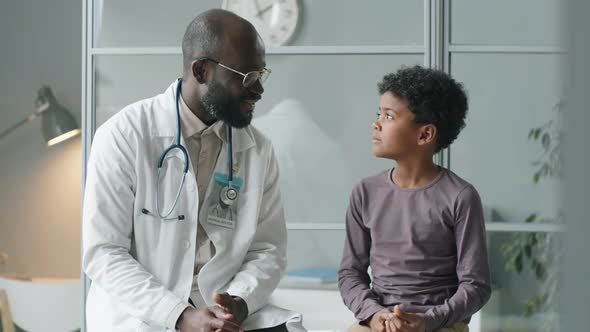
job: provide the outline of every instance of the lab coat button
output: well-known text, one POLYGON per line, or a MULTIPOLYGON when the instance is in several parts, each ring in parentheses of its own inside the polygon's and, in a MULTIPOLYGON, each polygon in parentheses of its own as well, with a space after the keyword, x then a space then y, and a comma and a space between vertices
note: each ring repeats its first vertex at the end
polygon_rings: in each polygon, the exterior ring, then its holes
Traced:
POLYGON ((191 245, 190 242, 191 241, 186 240, 182 242, 182 244, 185 249, 189 249, 191 245))

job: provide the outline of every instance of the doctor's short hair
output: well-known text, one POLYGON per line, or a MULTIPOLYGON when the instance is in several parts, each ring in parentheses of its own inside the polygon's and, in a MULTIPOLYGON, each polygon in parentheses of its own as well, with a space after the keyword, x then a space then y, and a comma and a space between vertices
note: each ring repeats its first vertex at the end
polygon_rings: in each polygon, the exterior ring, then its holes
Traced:
POLYGON ((223 33, 223 29, 219 27, 220 17, 228 15, 236 15, 219 9, 214 9, 202 13, 197 16, 190 22, 185 31, 182 42, 183 64, 183 70, 188 70, 193 60, 200 57, 205 57, 217 59, 222 46, 223 33))
POLYGON ((437 141, 436 152, 448 147, 458 136, 460 132, 465 126, 465 120, 468 108, 468 99, 462 84, 456 81, 447 74, 439 70, 431 69, 418 66, 403 67, 395 73, 387 74, 378 85, 379 95, 389 92, 395 96, 406 101, 409 109, 415 116, 414 121, 419 124, 433 124, 437 129, 437 141))
POLYGON ((198 58, 211 58, 219 61, 223 48, 225 30, 229 28, 241 28, 252 33, 256 33, 254 26, 249 22, 238 15, 232 12, 221 9, 211 9, 200 14, 190 22, 185 31, 182 42, 183 64, 183 69, 185 72, 190 69, 191 63, 198 58))

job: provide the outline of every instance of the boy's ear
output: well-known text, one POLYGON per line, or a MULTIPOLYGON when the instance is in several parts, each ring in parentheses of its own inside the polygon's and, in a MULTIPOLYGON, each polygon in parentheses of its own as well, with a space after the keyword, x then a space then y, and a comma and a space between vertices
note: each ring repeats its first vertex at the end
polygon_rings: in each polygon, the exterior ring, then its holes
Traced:
POLYGON ((437 129, 435 125, 431 124, 425 124, 420 127, 419 132, 418 141, 418 145, 425 145, 430 144, 435 142, 437 137, 437 129))

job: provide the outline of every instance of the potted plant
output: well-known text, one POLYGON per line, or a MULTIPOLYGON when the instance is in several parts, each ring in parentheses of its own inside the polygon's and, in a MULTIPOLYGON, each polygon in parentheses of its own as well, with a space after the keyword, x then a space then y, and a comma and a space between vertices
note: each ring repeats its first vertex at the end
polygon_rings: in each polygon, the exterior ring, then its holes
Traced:
MULTIPOLYGON (((541 286, 538 293, 524 300, 523 305, 524 316, 528 317, 541 312, 558 313, 559 270, 558 265, 560 261, 561 251, 559 240, 560 233, 527 233, 523 232, 513 234, 508 242, 504 243, 501 249, 504 260, 504 267, 507 272, 513 271, 520 274, 527 268, 531 270, 535 278, 541 286)), ((537 127, 531 128, 528 134, 528 138, 541 146, 542 150, 541 156, 532 163, 535 169, 532 175, 532 181, 536 184, 544 179, 561 177, 561 159, 560 154, 561 132, 557 121, 563 107, 563 102, 559 101, 554 108, 556 117, 537 127)), ((538 213, 532 213, 525 219, 526 223, 544 222, 563 223, 562 214, 558 212, 555 217, 541 217, 538 213)), ((546 329, 552 330, 559 324, 556 317, 543 324, 546 329)))

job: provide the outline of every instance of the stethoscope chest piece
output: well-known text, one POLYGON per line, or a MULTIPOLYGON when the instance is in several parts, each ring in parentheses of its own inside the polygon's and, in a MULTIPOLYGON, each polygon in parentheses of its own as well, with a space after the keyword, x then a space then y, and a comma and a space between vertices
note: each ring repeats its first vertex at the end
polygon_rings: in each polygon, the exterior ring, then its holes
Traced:
POLYGON ((220 193, 220 200, 224 207, 228 207, 234 204, 235 202, 238 198, 238 192, 235 188, 228 186, 224 186, 226 187, 223 187, 220 193))

